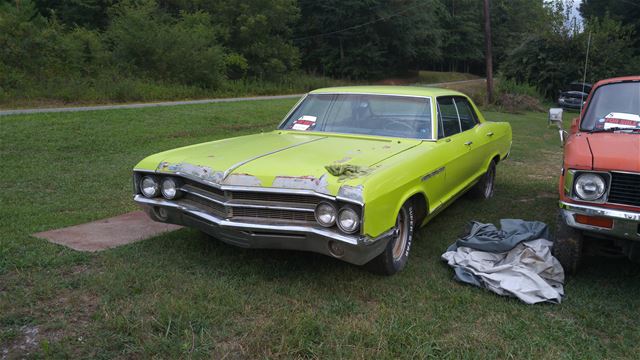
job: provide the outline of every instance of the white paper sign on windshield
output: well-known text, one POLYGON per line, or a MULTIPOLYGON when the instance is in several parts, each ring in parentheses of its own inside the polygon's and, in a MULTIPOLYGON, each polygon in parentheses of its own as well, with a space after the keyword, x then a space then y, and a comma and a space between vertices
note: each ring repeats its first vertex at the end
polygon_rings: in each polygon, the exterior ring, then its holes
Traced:
POLYGON ((605 118, 600 120, 601 124, 602 122, 604 130, 613 128, 628 129, 640 129, 640 116, 635 114, 620 113, 612 112, 605 116, 605 118))

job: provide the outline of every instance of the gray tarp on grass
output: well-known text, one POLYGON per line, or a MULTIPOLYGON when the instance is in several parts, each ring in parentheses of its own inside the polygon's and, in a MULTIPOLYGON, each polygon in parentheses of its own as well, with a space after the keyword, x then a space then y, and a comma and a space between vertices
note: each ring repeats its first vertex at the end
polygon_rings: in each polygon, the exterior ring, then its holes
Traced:
POLYGON ((547 240, 549 237, 547 225, 541 222, 512 219, 501 219, 501 231, 492 224, 472 222, 469 234, 459 239, 449 247, 442 257, 455 271, 455 278, 459 281, 488 289, 500 295, 514 296, 529 304, 544 302, 560 303, 563 295, 564 272, 559 262, 551 254, 552 241, 547 240))

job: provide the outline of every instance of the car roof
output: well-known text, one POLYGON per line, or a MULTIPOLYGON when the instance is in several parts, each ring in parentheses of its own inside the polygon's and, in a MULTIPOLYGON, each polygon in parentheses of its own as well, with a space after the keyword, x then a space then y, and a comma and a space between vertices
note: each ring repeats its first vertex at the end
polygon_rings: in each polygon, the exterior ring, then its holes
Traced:
POLYGON ((370 94, 393 95, 418 96, 430 97, 445 96, 465 96, 464 94, 453 90, 433 87, 413 86, 348 86, 344 87, 337 87, 323 88, 311 91, 310 94, 323 94, 334 93, 357 94, 370 94))
POLYGON ((595 87, 598 87, 607 84, 615 83, 619 82, 636 81, 640 81, 640 76, 636 75, 637 76, 630 76, 611 78, 598 81, 595 85, 595 87))

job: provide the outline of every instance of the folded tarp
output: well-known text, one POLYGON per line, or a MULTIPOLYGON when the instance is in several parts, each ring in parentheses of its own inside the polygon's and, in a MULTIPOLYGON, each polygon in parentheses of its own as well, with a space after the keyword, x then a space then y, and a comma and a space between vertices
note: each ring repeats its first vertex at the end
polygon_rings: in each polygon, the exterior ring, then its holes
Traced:
POLYGON ((543 302, 560 303, 563 296, 564 272, 559 262, 551 255, 552 242, 548 240, 549 236, 547 225, 541 222, 515 219, 501 219, 501 231, 492 224, 472 222, 469 233, 459 239, 449 247, 442 257, 455 270, 455 278, 460 281, 490 290, 498 294, 516 297, 528 304, 543 302))

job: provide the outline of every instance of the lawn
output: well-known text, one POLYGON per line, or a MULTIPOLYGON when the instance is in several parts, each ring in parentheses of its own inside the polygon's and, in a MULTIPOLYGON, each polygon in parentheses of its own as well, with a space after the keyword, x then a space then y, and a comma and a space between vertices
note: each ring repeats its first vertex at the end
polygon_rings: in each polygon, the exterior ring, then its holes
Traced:
POLYGON ((0 117, 0 154, 3 166, 0 202, 0 357, 113 358, 400 358, 636 358, 640 352, 640 266, 622 260, 590 259, 580 274, 567 280, 565 301, 560 305, 528 305, 453 281, 452 272, 439 257, 470 220, 493 222, 505 217, 554 222, 556 209, 556 183, 561 164, 561 150, 556 132, 546 128, 546 115, 541 113, 518 115, 484 112, 488 119, 510 122, 515 133, 511 158, 498 166, 496 197, 481 203, 463 197, 418 232, 407 269, 394 277, 379 277, 354 266, 316 254, 280 251, 239 249, 214 240, 188 228, 134 244, 94 254, 81 253, 31 237, 30 234, 121 214, 136 209, 131 199, 131 169, 143 156, 178 146, 269 130, 275 126, 295 100, 261 101, 90 112, 28 115, 0 117))

